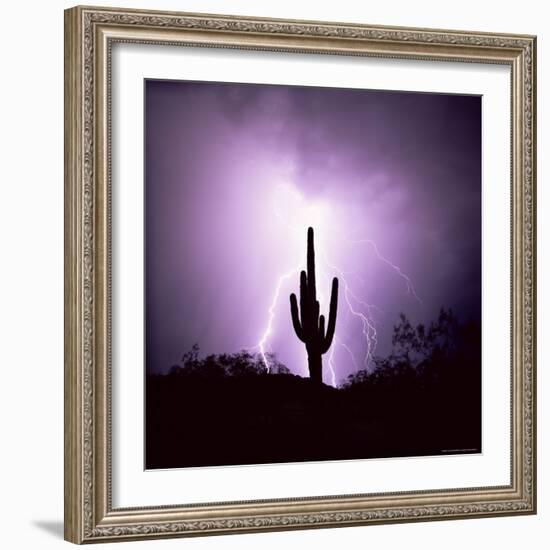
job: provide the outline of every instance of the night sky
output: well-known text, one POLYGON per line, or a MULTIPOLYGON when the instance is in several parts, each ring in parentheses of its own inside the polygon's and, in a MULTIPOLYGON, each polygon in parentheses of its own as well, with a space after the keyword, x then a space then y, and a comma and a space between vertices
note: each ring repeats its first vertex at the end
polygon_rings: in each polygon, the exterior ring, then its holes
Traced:
POLYGON ((164 372, 179 362, 184 352, 197 342, 202 354, 271 351, 294 373, 307 376, 307 354, 292 330, 288 295, 299 290, 299 271, 305 268, 307 226, 314 226, 317 258, 317 292, 326 316, 332 276, 341 279, 335 341, 324 360, 327 383, 338 383, 358 368, 372 368, 372 354, 385 356, 391 349, 392 329, 402 311, 415 323, 435 320, 441 307, 452 308, 461 321, 481 319, 481 97, 471 96, 326 88, 149 80, 146 84, 146 183, 146 365, 148 372, 164 372))

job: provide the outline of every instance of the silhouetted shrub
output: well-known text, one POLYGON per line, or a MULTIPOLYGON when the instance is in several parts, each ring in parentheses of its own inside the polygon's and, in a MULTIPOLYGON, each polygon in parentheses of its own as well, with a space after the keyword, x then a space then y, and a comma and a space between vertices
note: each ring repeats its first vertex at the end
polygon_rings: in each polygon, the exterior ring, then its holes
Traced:
POLYGON ((264 355, 270 368, 268 369, 261 354, 245 350, 232 354, 211 354, 199 360, 200 348, 198 344, 194 344, 191 349, 184 353, 181 365, 174 365, 169 369, 168 376, 197 376, 208 379, 214 378, 256 376, 269 374, 290 375, 290 370, 276 358, 276 354, 269 352, 264 355))

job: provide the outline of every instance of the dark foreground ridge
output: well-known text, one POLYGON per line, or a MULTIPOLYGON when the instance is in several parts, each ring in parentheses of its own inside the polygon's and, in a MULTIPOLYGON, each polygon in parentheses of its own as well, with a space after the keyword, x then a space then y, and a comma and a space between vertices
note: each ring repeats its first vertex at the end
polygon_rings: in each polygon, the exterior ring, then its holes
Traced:
POLYGON ((211 356, 199 361, 197 347, 184 356, 183 366, 174 366, 167 375, 147 375, 146 392, 146 469, 356 459, 481 452, 481 379, 479 325, 458 327, 452 318, 443 312, 441 318, 428 329, 420 326, 413 328, 404 317, 394 331, 395 351, 389 357, 377 360, 373 372, 359 371, 338 389, 290 374, 284 366, 275 364, 274 371, 268 374, 259 359, 245 352, 234 355, 211 356))

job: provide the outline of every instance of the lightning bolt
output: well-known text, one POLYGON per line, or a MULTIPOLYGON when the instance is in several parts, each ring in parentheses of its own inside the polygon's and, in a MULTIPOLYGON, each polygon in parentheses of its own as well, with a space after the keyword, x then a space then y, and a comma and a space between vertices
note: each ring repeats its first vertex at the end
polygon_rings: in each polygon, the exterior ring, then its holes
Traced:
POLYGON ((282 275, 278 278, 277 282, 271 303, 268 309, 268 317, 265 329, 258 343, 255 348, 259 350, 262 360, 268 372, 270 372, 270 365, 267 356, 266 345, 273 331, 273 323, 275 316, 275 311, 280 295, 282 286, 284 282, 297 273, 299 273, 299 267, 282 275))
POLYGON ((387 265, 397 273, 406 283, 407 293, 411 294, 418 302, 419 304, 423 305, 422 301, 419 297, 416 292, 413 284, 409 276, 408 276, 402 271, 400 267, 393 263, 381 254, 375 242, 369 239, 364 239, 360 240, 348 241, 353 244, 361 244, 365 243, 370 245, 373 248, 374 252, 378 259, 387 265))
POLYGON ((342 341, 335 335, 334 338, 334 344, 331 348, 331 354, 330 352, 328 363, 329 367, 329 371, 331 375, 331 385, 336 388, 336 377, 334 365, 334 357, 337 346, 341 346, 349 355, 353 365, 356 372, 359 368, 354 355, 351 349, 342 341))
MULTIPOLYGON (((337 346, 333 345, 330 352, 328 362, 329 370, 331 377, 331 385, 336 388, 336 376, 334 366, 334 356, 336 347, 337 346)), ((336 344, 337 340, 336 337, 334 337, 334 341, 336 344)))
MULTIPOLYGON (((372 358, 378 342, 376 326, 371 311, 375 306, 367 303, 359 299, 351 289, 346 277, 346 273, 330 262, 328 260, 325 254, 322 255, 323 260, 327 266, 338 274, 343 283, 344 289, 344 298, 349 311, 353 316, 359 320, 362 328, 362 333, 365 339, 365 345, 366 351, 363 363, 365 368, 367 368, 372 358), (364 310, 361 310, 356 306, 360 306, 364 310), (355 302, 355 307, 351 303, 355 302)), ((350 354, 356 371, 358 364, 353 354, 348 346, 345 347, 350 354)), ((343 346, 343 342, 339 339, 339 344, 343 346)))

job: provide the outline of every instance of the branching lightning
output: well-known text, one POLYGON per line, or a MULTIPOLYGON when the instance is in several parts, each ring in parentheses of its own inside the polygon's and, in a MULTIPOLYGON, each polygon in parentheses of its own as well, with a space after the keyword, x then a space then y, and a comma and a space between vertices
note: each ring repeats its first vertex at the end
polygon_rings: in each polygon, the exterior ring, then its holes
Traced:
MULTIPOLYGON (((334 357, 336 346, 332 345, 328 360, 328 364, 329 370, 331 377, 331 385, 336 388, 336 375, 334 367, 334 357)), ((338 341, 336 337, 334 339, 334 343, 335 345, 338 341)))
MULTIPOLYGON (((362 329, 362 333, 365 339, 365 346, 366 350, 363 362, 364 368, 368 368, 369 363, 373 356, 378 341, 375 323, 371 311, 374 306, 359 299, 351 289, 344 272, 327 260, 325 255, 323 255, 323 260, 328 267, 336 272, 343 283, 344 291, 344 298, 350 314, 359 320, 362 329), (357 306, 364 308, 360 311, 357 306), (356 304, 355 308, 351 302, 356 304)), ((358 364, 352 352, 353 362, 356 372, 358 364)), ((339 344, 343 345, 342 339, 338 339, 339 344)), ((347 350, 351 352, 349 346, 346 346, 347 350)))
POLYGON ((267 356, 266 345, 273 330, 273 323, 275 316, 275 311, 280 295, 283 283, 292 276, 299 272, 299 267, 280 276, 277 282, 273 296, 273 298, 268 310, 268 318, 266 327, 256 348, 259 349, 262 360, 268 372, 270 372, 270 365, 267 356))
POLYGON ((374 252, 378 259, 388 265, 392 269, 405 281, 408 293, 412 295, 422 306, 423 302, 419 297, 416 292, 413 284, 410 278, 396 265, 382 255, 379 250, 375 242, 369 239, 362 239, 360 240, 348 241, 352 244, 360 244, 364 243, 368 244, 373 248, 374 252))

